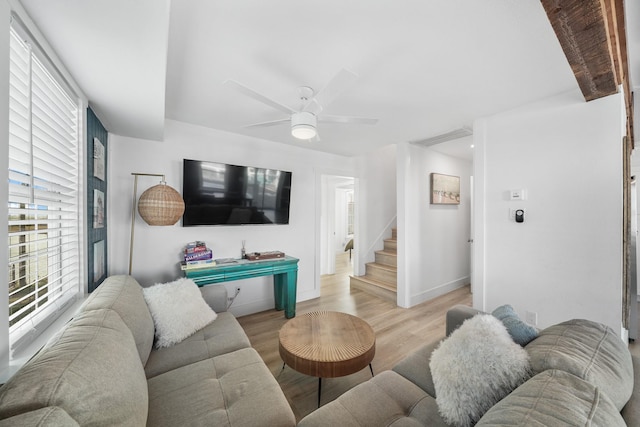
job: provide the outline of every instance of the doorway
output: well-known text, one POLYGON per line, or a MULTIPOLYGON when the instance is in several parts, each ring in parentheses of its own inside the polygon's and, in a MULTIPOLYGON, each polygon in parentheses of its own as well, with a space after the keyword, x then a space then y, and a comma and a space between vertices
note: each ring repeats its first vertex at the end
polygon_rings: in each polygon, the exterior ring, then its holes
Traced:
POLYGON ((351 262, 353 263, 355 247, 355 223, 356 219, 355 212, 356 194, 355 178, 335 175, 322 175, 321 194, 322 199, 320 229, 321 246, 320 244, 321 260, 320 275, 336 274, 336 256, 342 253, 349 252, 351 262), (353 247, 349 251, 348 247, 353 247))

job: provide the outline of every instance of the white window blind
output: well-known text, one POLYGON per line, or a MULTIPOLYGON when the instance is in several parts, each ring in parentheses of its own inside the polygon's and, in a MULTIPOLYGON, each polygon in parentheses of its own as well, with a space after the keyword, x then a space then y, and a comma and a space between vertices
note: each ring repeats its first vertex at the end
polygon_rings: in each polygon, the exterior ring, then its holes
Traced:
POLYGON ((10 33, 10 86, 8 211, 9 283, 9 320, 12 352, 29 343, 57 317, 78 294, 80 281, 79 250, 79 164, 81 151, 79 145, 79 102, 59 84, 42 55, 37 55, 32 44, 14 21, 10 33))

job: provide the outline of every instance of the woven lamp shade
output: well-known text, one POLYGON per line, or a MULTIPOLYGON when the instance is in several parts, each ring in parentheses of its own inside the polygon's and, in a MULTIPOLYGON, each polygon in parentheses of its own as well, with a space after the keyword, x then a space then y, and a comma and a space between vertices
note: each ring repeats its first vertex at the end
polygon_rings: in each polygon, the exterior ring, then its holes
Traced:
POLYGON ((161 226, 174 225, 180 218, 184 212, 185 208, 184 202, 180 194, 174 189, 163 182, 150 188, 143 192, 138 201, 138 212, 147 224, 154 226, 161 226))

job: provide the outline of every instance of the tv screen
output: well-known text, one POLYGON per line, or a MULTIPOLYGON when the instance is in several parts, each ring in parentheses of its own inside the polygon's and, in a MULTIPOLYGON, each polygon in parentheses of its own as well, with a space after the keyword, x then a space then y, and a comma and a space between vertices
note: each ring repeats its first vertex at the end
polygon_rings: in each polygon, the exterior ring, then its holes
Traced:
POLYGON ((216 225, 277 224, 289 224, 289 219, 291 184, 292 172, 203 161, 184 159, 183 166, 183 196, 185 203, 185 211, 183 215, 183 226, 216 225))

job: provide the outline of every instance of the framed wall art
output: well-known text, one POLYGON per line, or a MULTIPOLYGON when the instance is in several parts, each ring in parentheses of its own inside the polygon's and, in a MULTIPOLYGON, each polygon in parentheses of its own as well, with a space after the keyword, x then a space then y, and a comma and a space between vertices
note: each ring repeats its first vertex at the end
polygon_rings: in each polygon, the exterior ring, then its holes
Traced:
POLYGON ((430 203, 433 204, 456 205, 460 204, 460 177, 436 173, 430 173, 430 203))
POLYGON ((93 210, 94 210, 93 217, 93 228, 104 228, 104 194, 101 190, 94 189, 93 210))
POLYGON ((93 282, 101 282, 106 276, 106 266, 105 247, 105 243, 104 239, 94 243, 93 246, 93 282))
POLYGON ((105 181, 105 148, 98 138, 94 137, 93 142, 94 146, 93 151, 94 168, 93 175, 100 180, 105 181))

